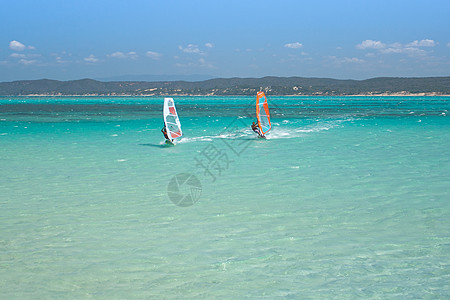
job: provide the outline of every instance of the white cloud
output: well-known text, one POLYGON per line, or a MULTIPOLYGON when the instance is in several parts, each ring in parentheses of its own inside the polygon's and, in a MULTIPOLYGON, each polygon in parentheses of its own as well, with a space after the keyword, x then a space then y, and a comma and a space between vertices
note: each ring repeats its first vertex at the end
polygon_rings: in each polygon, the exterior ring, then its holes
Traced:
POLYGON ((191 44, 190 44, 185 48, 181 46, 178 47, 180 50, 186 53, 193 53, 203 55, 204 53, 199 49, 197 45, 191 44))
POLYGON ((113 53, 109 55, 108 56, 116 58, 126 58, 126 55, 122 52, 117 52, 113 53))
POLYGON ((384 49, 380 49, 380 52, 384 54, 399 54, 403 52, 403 49, 401 45, 397 45, 393 44, 389 47, 384 49))
POLYGON ((380 41, 369 40, 365 40, 360 44, 357 45, 356 48, 361 49, 380 49, 385 48, 386 45, 380 41))
POLYGON ((383 54, 405 54, 409 56, 423 56, 428 53, 420 47, 434 47, 437 43, 433 40, 429 39, 425 39, 420 41, 416 40, 412 42, 405 45, 397 42, 390 44, 385 44, 380 41, 366 40, 357 45, 356 44, 356 48, 364 50, 365 49, 374 49, 378 51, 383 54))
POLYGON ((14 58, 24 58, 27 56, 24 54, 14 53, 13 52, 10 56, 14 58))
POLYGON ((9 49, 16 51, 22 51, 26 49, 32 50, 36 48, 33 46, 27 46, 20 42, 15 40, 14 40, 9 43, 9 49))
POLYGON ((22 51, 26 49, 26 46, 23 44, 17 41, 14 40, 9 43, 9 49, 16 51, 22 51))
POLYGON ((426 51, 417 47, 411 46, 419 43, 414 43, 418 41, 405 45, 400 44, 402 43, 394 43, 383 49, 380 49, 380 52, 384 54, 406 54, 411 56, 424 55, 426 54, 426 51))
POLYGON ((434 47, 436 44, 434 40, 426 39, 419 41, 417 40, 413 41, 413 42, 406 45, 408 47, 434 47))
POLYGON ((32 59, 34 58, 41 57, 41 55, 39 54, 30 54, 16 53, 12 53, 10 56, 10 57, 20 59, 19 62, 19 63, 28 64, 27 62, 32 62, 30 61, 36 62, 38 62, 32 59), (25 61, 22 61, 23 60, 25 61))
POLYGON ((37 60, 29 60, 25 59, 21 59, 20 58, 19 63, 26 65, 36 64, 37 62, 37 60))
POLYGON ((355 58, 356 57, 350 58, 345 57, 344 59, 343 57, 343 62, 346 63, 363 63, 364 61, 363 59, 355 58))
POLYGON ((396 47, 385 48, 387 49, 382 49, 380 52, 384 54, 406 54, 412 56, 423 55, 427 54, 425 50, 413 47, 408 47, 398 46, 394 46, 396 47))
POLYGON ((84 62, 85 61, 89 63, 95 63, 99 61, 99 59, 98 59, 92 54, 90 55, 88 56, 90 57, 84 58, 84 62))
POLYGON ((366 62, 365 61, 365 60, 354 57, 352 58, 345 57, 343 58, 339 58, 335 56, 330 56, 329 59, 331 59, 334 63, 339 64, 349 64, 347 63, 353 64, 357 63, 357 64, 366 62))
POLYGON ((284 45, 284 47, 294 49, 298 49, 303 47, 303 44, 302 44, 298 42, 293 42, 295 43, 288 43, 284 45))
POLYGON ((209 48, 213 48, 214 47, 212 43, 207 43, 206 42, 205 47, 209 48))
POLYGON ((119 52, 115 52, 107 56, 110 57, 122 59, 137 59, 138 57, 137 53, 135 52, 130 52, 126 53, 118 51, 119 52))
POLYGON ((133 59, 134 59, 134 60, 138 58, 138 54, 136 52, 132 51, 127 53, 128 58, 133 59))
POLYGON ((155 60, 157 60, 163 55, 157 52, 149 51, 147 51, 146 54, 146 56, 151 58, 155 60))

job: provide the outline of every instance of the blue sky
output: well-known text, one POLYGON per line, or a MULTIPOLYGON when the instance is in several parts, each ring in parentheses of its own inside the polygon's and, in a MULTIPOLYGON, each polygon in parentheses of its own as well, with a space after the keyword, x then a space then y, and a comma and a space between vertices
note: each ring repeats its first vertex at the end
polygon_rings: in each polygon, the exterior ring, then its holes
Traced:
POLYGON ((362 79, 384 76, 416 77, 421 76, 450 76, 450 1, 446 0, 328 0, 254 0, 163 0, 157 1, 127 0, 123 1, 113 0, 39 0, 6 0, 1 3, 0 18, 0 81, 47 78, 61 80, 88 78, 104 78, 127 75, 181 75, 202 74, 218 77, 248 77, 281 76, 326 77, 344 79, 362 79))

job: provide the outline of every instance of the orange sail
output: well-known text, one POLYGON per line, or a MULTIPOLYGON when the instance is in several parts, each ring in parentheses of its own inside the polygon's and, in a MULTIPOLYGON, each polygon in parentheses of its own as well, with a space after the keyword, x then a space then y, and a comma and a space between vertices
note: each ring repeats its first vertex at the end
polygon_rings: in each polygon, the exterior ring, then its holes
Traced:
POLYGON ((265 96, 264 92, 258 92, 257 94, 256 109, 256 114, 258 122, 258 126, 260 130, 263 135, 267 133, 267 132, 271 130, 271 126, 269 109, 266 96, 265 96))

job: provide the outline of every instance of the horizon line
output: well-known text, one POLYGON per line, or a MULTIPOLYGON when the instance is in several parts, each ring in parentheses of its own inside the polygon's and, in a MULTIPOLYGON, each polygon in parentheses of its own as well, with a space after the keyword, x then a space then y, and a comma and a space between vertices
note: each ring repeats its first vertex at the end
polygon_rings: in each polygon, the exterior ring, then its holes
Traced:
MULTIPOLYGON (((383 76, 373 77, 362 79, 353 79, 349 78, 345 79, 341 79, 329 77, 316 77, 294 76, 285 76, 267 75, 260 77, 240 77, 236 76, 232 77, 213 77, 209 79, 197 80, 176 80, 178 79, 170 80, 101 80, 87 77, 78 79, 74 79, 66 80, 46 78, 34 79, 22 79, 7 81, 0 81, 0 83, 8 83, 24 81, 39 81, 44 80, 64 82, 76 81, 89 80, 100 82, 165 82, 178 82, 182 81, 187 82, 200 82, 212 80, 229 79, 253 79, 276 78, 293 78, 316 79, 328 79, 340 81, 362 81, 376 79, 389 79, 387 78, 396 79, 413 79, 436 78, 443 78, 450 77, 450 75, 442 76, 410 76, 412 77, 404 76, 383 76)), ((191 76, 189 75, 160 75, 163 76, 191 76)), ((134 76, 160 76, 158 75, 131 75, 134 76)))

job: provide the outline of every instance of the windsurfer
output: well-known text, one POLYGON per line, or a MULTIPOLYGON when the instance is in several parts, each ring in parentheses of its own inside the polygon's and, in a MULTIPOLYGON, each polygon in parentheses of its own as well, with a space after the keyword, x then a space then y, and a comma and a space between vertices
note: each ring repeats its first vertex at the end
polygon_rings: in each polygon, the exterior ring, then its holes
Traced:
POLYGON ((166 140, 170 140, 167 134, 166 128, 165 125, 164 126, 161 130, 161 131, 166 139, 166 140))
POLYGON ((258 126, 254 121, 251 126, 252 130, 260 136, 262 136, 262 135, 258 126))

